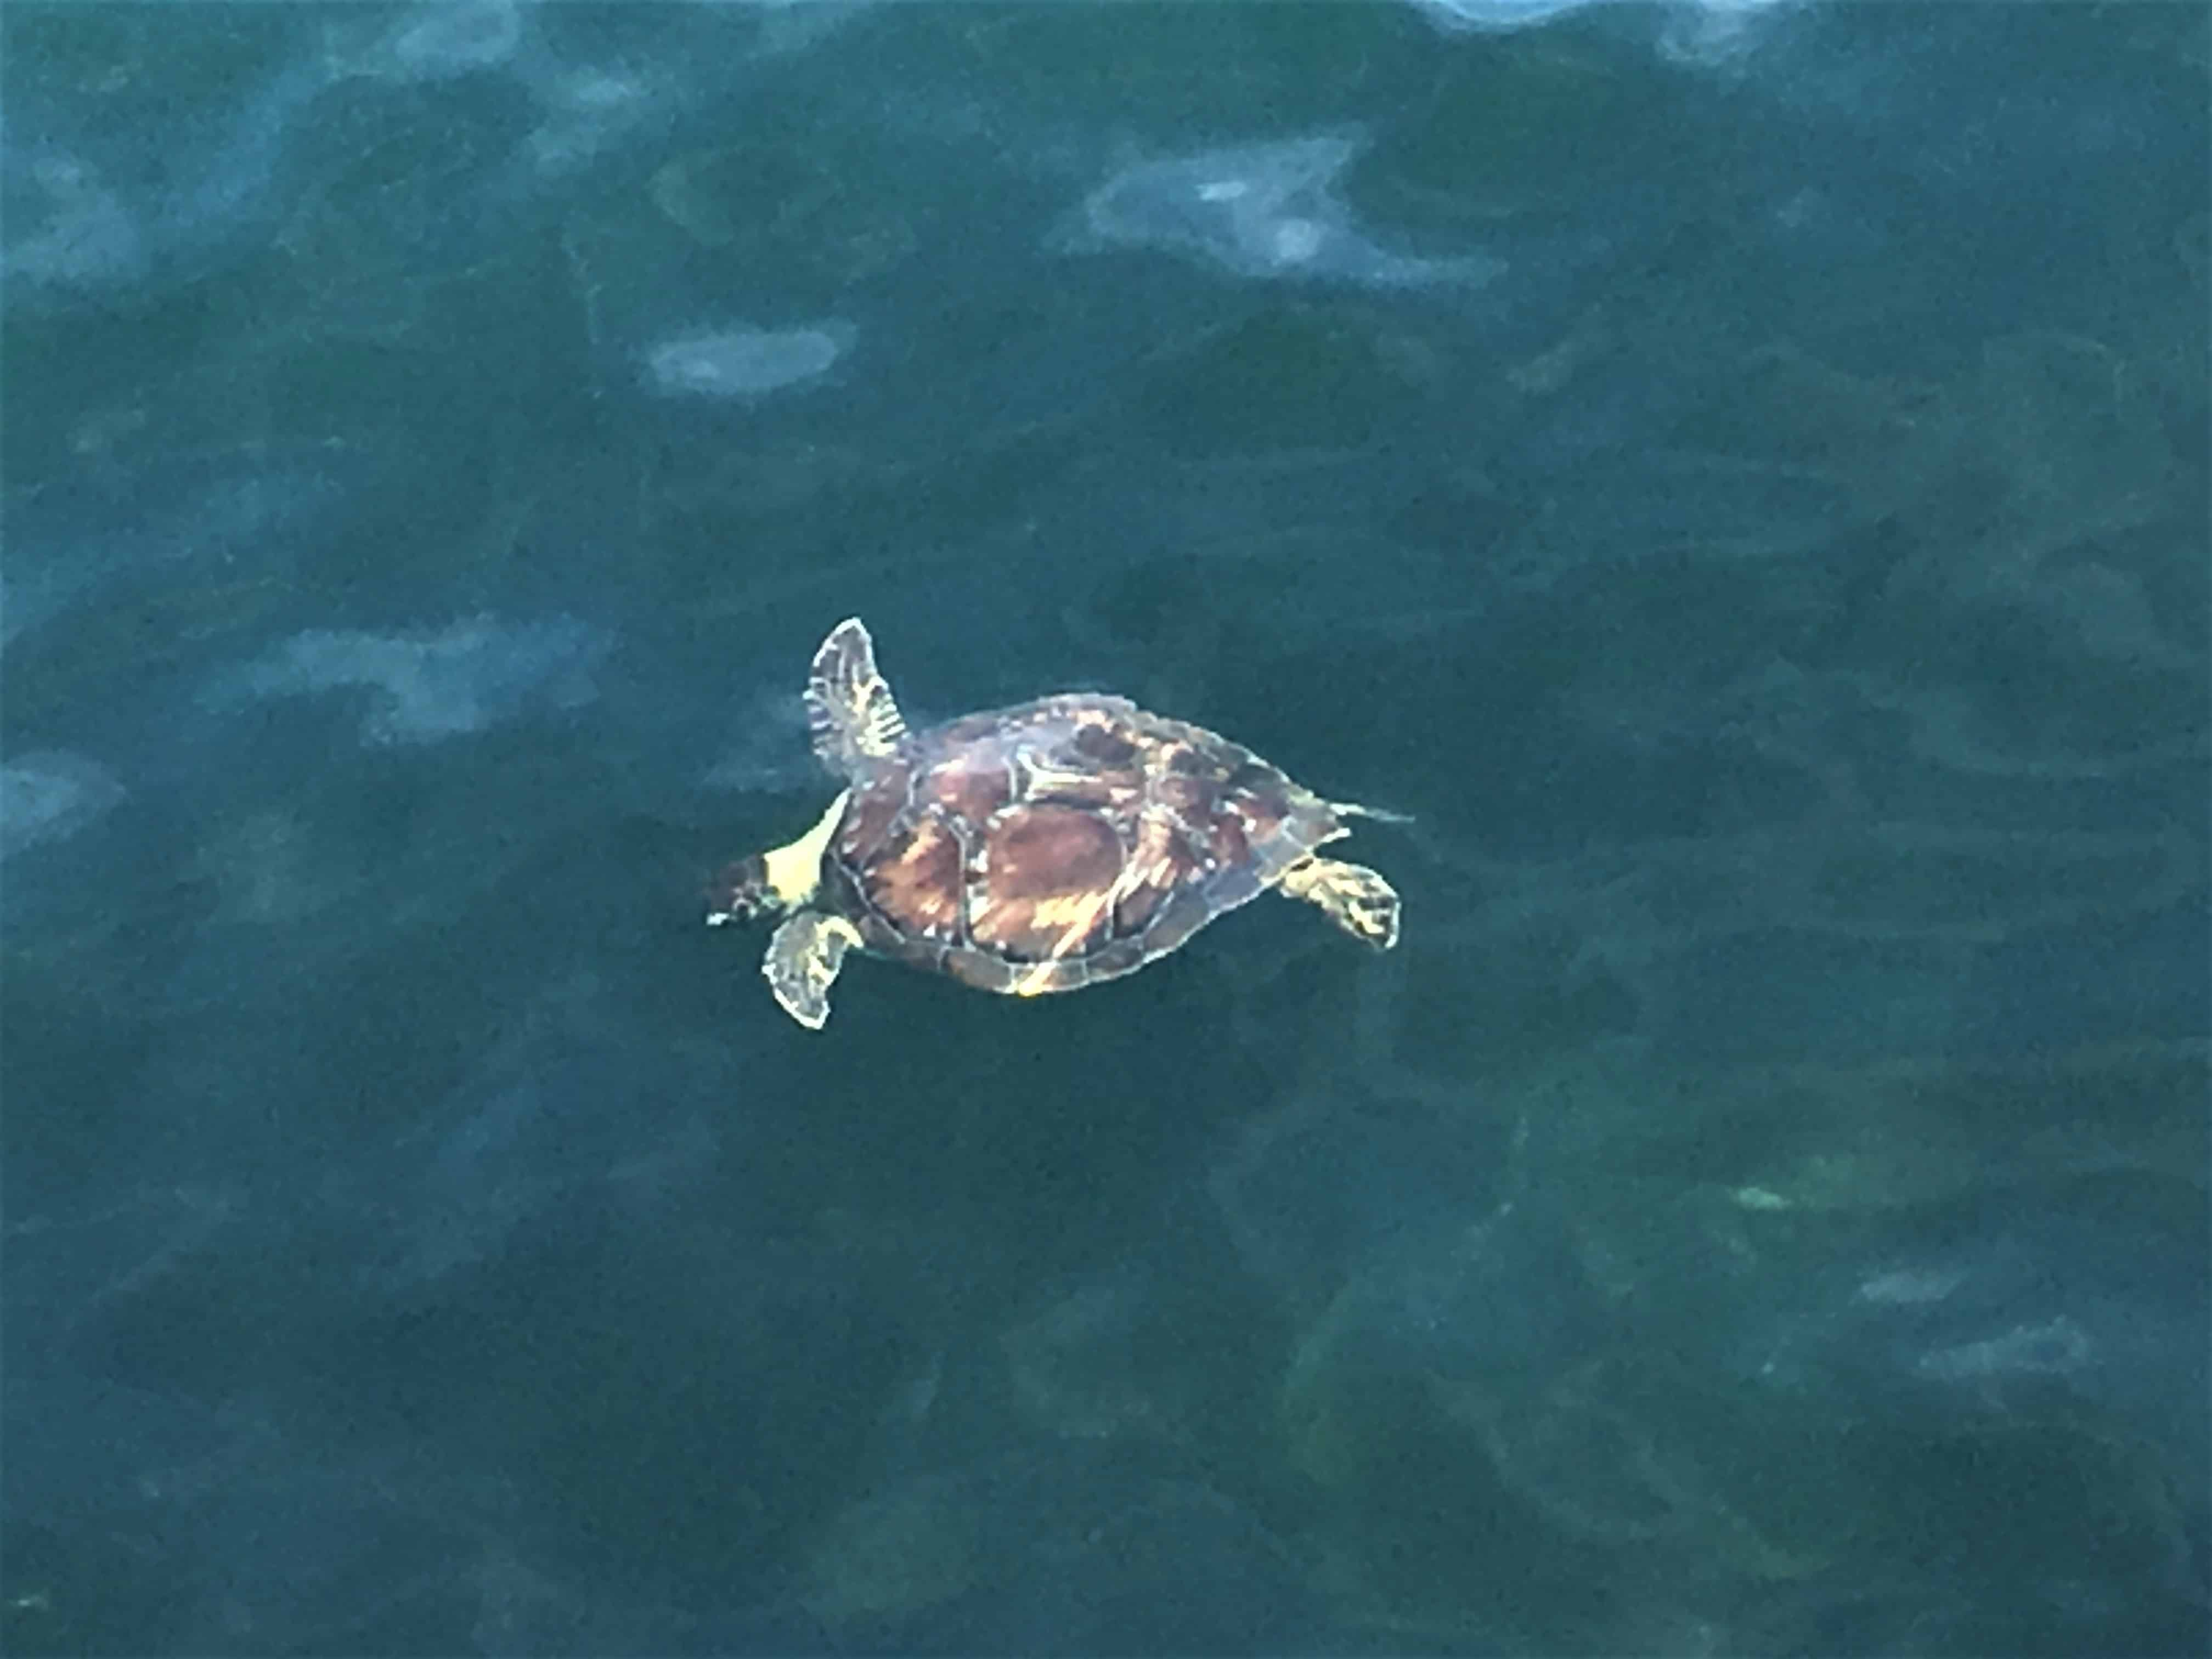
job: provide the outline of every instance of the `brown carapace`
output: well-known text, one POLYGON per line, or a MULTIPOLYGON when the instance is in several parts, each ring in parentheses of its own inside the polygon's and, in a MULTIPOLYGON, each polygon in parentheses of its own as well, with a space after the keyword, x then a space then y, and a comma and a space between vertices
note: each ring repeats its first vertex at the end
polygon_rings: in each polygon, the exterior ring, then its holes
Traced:
POLYGON ((848 785, 812 830, 793 843, 733 864, 717 882, 707 918, 713 926, 784 911, 763 966, 778 1002, 800 1024, 818 1030, 828 1018, 828 989, 853 945, 993 991, 1024 996, 1066 991, 1126 975, 1179 946, 1208 921, 1273 888, 1313 903, 1345 930, 1377 949, 1398 939, 1399 897, 1376 872, 1317 855, 1315 849, 1347 834, 1346 817, 1386 815, 1318 797, 1243 746, 1199 727, 1151 714, 1117 696, 1071 693, 958 719, 920 733, 907 732, 860 622, 851 618, 833 630, 815 656, 806 695, 817 753, 848 785))

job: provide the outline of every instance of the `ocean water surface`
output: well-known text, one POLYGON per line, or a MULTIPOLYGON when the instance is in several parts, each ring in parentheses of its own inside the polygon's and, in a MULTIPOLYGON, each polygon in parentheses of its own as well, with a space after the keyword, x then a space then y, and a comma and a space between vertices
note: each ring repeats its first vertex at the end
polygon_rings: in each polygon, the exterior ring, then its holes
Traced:
POLYGON ((2212 1640, 2208 638, 2208 14, 2193 5, 1384 0, 1302 4, 15 4, 0 15, 0 1649, 18 1654, 2188 1654, 2212 1640), (816 643, 858 614, 913 726, 1063 690, 1112 691, 1237 738, 1326 795, 1389 810, 1347 844, 1403 896, 1400 945, 1367 952, 1301 905, 1255 902, 1137 975, 1067 997, 1012 1000, 855 957, 819 1034, 784 1017, 757 972, 768 930, 702 926, 711 873, 813 823, 837 786, 811 757, 801 690, 816 643))

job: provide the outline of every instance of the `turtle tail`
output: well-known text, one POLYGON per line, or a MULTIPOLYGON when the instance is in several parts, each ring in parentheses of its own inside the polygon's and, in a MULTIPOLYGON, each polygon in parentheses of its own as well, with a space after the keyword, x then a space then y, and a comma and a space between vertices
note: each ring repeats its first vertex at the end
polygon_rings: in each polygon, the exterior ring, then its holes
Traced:
POLYGON ((1327 801, 1326 805, 1329 811, 1340 817, 1363 817, 1388 823, 1410 825, 1417 821, 1413 815, 1346 801, 1327 801))

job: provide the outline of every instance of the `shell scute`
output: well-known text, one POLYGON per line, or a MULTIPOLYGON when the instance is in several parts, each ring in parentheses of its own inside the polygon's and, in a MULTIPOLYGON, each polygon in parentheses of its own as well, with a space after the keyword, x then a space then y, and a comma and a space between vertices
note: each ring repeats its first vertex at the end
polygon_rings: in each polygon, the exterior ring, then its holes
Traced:
POLYGON ((1140 775, 1122 774, 1081 775, 1057 773, 1036 779, 1027 796, 1030 800, 1117 815, 1129 812, 1141 805, 1144 797, 1144 783, 1140 775))
POLYGON ((957 751, 980 740, 995 738, 1004 734, 999 712, 986 711, 956 718, 924 734, 924 746, 940 751, 957 751))
POLYGON ((916 939, 953 944, 962 941, 963 930, 963 884, 965 849, 957 832, 936 817, 923 816, 891 830, 859 873, 860 888, 873 908, 916 939))
POLYGON ((1140 766, 1140 752, 1135 743, 1103 722, 1085 721, 1076 726, 1067 746, 1077 757, 1103 773, 1134 773, 1140 766))
POLYGON ((1230 812, 1216 815, 1207 826, 1206 840, 1212 868, 1226 870, 1244 866, 1252 861, 1251 841, 1243 822, 1230 812))
POLYGON ((1345 832, 1328 806, 1243 747, 1195 726, 1146 714, 1119 698, 1072 694, 962 718, 906 738, 896 757, 856 782, 831 855, 857 925, 872 948, 987 989, 1023 994, 1065 990, 1123 975, 1177 947, 1214 917, 1257 896, 1316 846, 1345 832))
MULTIPOLYGON (((1167 895, 1161 907, 1147 925, 1143 934, 1147 958, 1176 949, 1220 912, 1202 887, 1184 884, 1167 895)), ((1259 890, 1255 883, 1253 892, 1259 890)))
POLYGON ((1200 862, 1172 821, 1152 813, 1139 822, 1134 847, 1126 866, 1116 910, 1116 932, 1131 936, 1141 935, 1163 904, 1176 890, 1200 874, 1200 862))
POLYGON ((1223 795, 1218 782, 1187 775, 1170 774, 1154 779, 1152 793, 1155 801, 1186 823, 1194 825, 1203 824, 1216 813, 1223 795))
POLYGON ((1103 941, 1113 925, 1111 895, 1123 869, 1124 849, 1109 818, 1074 806, 1046 803, 1012 807, 997 820, 988 836, 985 856, 968 875, 969 930, 973 945, 1019 962, 1034 963, 1087 955, 1103 941))
POLYGON ((920 799, 942 808, 956 820, 969 826, 982 826, 1012 800, 1014 783, 1002 759, 995 754, 963 752, 921 774, 917 792, 920 799))
POLYGON ((906 805, 902 789, 878 785, 853 791, 835 842, 838 855, 852 869, 864 869, 884 846, 906 805))

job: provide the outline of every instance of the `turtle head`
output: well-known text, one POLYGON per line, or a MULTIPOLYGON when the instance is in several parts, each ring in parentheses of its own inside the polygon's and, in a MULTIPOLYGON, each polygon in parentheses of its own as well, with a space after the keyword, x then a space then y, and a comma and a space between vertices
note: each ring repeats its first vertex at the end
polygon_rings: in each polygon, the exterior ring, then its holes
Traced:
POLYGON ((709 887, 707 921, 711 927, 747 921, 763 915, 796 908, 811 902, 819 889, 823 854, 841 822, 850 792, 841 793, 811 831, 791 843, 726 866, 709 887))
POLYGON ((707 895, 707 921, 709 926, 744 923, 784 908, 785 901, 771 884, 766 854, 756 854, 726 866, 709 884, 707 895))

